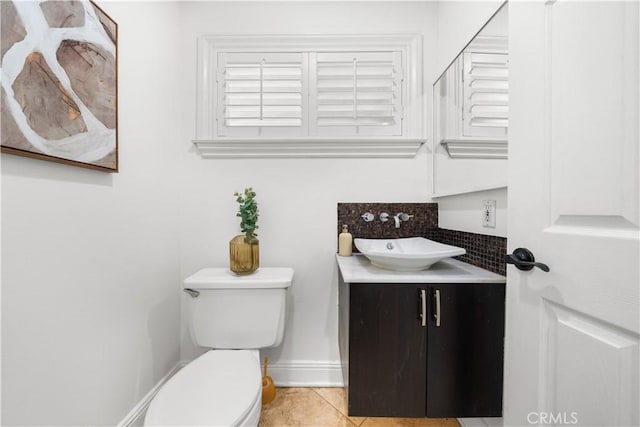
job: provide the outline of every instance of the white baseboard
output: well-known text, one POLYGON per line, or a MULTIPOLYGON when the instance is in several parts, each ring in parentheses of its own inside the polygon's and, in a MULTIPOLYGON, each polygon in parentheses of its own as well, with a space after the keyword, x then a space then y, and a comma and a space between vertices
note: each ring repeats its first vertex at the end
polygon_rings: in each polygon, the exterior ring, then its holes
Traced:
POLYGON ((314 361, 297 362, 277 362, 268 365, 269 374, 273 379, 276 386, 289 387, 343 387, 343 380, 340 362, 314 361))
POLYGON ((146 411, 152 400, 163 385, 177 372, 189 362, 187 361, 179 361, 139 402, 124 418, 116 427, 125 427, 142 426, 146 412, 146 411))
POLYGON ((459 418, 457 419, 461 427, 503 427, 503 418, 499 417, 491 418, 459 418))

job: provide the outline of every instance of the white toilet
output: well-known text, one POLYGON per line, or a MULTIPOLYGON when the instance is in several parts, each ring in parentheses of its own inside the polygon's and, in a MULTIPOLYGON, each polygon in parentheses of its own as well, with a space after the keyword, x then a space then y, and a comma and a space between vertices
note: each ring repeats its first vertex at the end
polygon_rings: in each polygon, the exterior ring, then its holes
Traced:
POLYGON ((259 348, 278 346, 283 339, 286 309, 286 293, 292 282, 294 271, 289 268, 261 268, 251 275, 238 276, 225 268, 206 268, 184 280, 184 291, 192 296, 189 300, 189 325, 195 344, 211 349, 184 367, 165 384, 152 400, 145 417, 144 426, 257 426, 260 417, 262 389, 259 348))

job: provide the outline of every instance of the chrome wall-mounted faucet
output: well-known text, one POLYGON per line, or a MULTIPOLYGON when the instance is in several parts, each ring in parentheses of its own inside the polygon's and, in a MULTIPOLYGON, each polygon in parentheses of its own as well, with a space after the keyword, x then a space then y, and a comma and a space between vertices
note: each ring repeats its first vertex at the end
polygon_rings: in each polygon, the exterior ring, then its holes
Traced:
POLYGON ((395 222, 395 228, 400 228, 401 222, 406 221, 407 221, 414 216, 406 213, 398 213, 393 217, 395 222))

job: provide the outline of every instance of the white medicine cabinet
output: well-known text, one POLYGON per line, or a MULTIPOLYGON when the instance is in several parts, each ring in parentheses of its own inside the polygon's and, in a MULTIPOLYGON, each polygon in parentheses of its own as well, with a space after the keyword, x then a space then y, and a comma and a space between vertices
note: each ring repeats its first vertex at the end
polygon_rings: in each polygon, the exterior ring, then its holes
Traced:
POLYGON ((506 187, 508 147, 509 93, 509 69, 507 29, 508 7, 506 2, 473 38, 440 76, 433 86, 434 139, 433 150, 434 197, 465 193, 506 187), (462 181, 461 176, 469 178, 462 181))

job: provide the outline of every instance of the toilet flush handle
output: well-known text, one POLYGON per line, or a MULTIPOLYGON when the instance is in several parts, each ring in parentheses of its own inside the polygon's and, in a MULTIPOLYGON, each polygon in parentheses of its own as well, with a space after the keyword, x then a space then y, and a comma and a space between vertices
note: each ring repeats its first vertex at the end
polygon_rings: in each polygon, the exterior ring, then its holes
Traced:
POLYGON ((193 298, 197 298, 200 294, 200 292, 199 291, 188 288, 184 288, 183 291, 190 295, 193 298))

